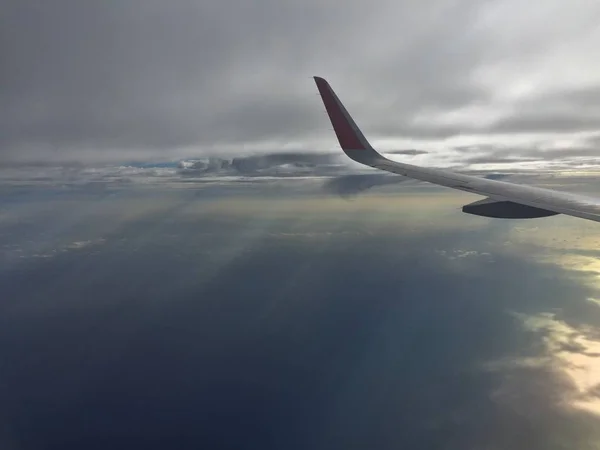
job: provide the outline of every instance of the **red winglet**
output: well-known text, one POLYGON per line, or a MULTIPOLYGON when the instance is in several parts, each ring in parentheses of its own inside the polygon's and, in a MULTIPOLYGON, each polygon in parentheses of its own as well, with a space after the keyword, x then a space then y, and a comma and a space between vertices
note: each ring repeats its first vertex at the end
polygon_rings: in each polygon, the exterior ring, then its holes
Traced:
POLYGON ((315 76, 314 79, 339 142, 343 150, 368 150, 370 146, 337 96, 326 80, 320 77, 315 76))

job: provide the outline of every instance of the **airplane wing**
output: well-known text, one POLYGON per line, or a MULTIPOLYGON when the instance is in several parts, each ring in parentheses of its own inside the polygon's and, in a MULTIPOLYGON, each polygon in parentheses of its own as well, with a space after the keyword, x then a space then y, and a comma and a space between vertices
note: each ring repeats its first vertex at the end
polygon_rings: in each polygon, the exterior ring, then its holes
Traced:
POLYGON ((314 79, 342 150, 352 159, 364 165, 423 181, 484 196, 487 197, 462 207, 463 212, 480 216, 502 218, 535 218, 563 214, 600 222, 600 198, 593 198, 571 193, 495 180, 457 173, 443 169, 427 168, 394 161, 384 157, 371 146, 327 81, 323 78, 314 76, 314 79))

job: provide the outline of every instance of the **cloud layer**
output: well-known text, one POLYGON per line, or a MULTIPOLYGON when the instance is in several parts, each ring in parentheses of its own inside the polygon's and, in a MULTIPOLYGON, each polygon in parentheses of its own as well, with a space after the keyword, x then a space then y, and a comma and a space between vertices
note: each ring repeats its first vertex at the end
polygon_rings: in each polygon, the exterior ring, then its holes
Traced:
POLYGON ((328 77, 371 138, 390 149, 412 147, 442 148, 470 141, 504 143, 526 142, 562 148, 587 142, 600 125, 600 68, 594 56, 600 40, 597 24, 600 7, 595 1, 579 0, 569 4, 555 0, 547 2, 543 10, 514 0, 491 2, 480 0, 379 1, 355 0, 343 3, 317 0, 262 0, 251 4, 238 0, 211 2, 192 0, 157 1, 125 0, 92 4, 69 0, 58 0, 51 3, 32 0, 9 0, 0 19, 1 38, 0 49, 0 118, 2 159, 122 159, 124 155, 205 155, 219 153, 241 154, 254 151, 326 150, 336 145, 310 77, 316 74, 328 77))
POLYGON ((466 216, 457 209, 466 193, 416 193, 394 196, 373 194, 353 201, 297 195, 289 183, 273 192, 268 184, 254 183, 239 190, 219 185, 207 195, 185 189, 129 190, 109 199, 100 194, 82 198, 76 192, 41 188, 24 196, 19 190, 0 196, 0 351, 4 363, 0 383, 3 404, 0 442, 7 448, 90 448, 102 441, 107 448, 245 448, 377 449, 486 448, 530 449, 596 449, 599 437, 598 362, 599 293, 598 234, 594 224, 559 216, 538 221, 507 222, 466 216))

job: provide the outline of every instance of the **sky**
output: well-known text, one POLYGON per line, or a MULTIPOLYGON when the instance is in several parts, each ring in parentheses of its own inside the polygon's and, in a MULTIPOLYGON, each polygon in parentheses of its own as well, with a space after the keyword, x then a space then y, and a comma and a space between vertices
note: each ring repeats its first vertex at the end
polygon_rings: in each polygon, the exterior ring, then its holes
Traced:
POLYGON ((447 167, 479 176, 598 196, 600 182, 597 158, 600 118, 600 4, 591 0, 546 0, 543 7, 514 0, 295 1, 106 0, 102 2, 7 0, 0 16, 0 448, 20 450, 101 448, 422 449, 600 449, 600 236, 597 223, 561 215, 535 220, 498 220, 463 214, 460 207, 482 198, 371 169, 349 160, 339 148, 311 76, 325 76, 374 145, 392 159, 427 166, 447 167))
POLYGON ((346 1, 299 0, 246 2, 239 0, 201 1, 111 0, 94 4, 70 0, 43 2, 32 0, 7 1, 0 16, 1 42, 0 107, 0 161, 105 161, 252 154, 286 151, 326 152, 337 147, 311 76, 326 76, 369 137, 381 150, 418 149, 431 152, 421 158, 424 162, 451 165, 489 164, 503 159, 563 162, 565 166, 584 165, 594 158, 598 140, 600 68, 598 62, 600 5, 593 0, 547 1, 543 6, 514 0, 346 1))

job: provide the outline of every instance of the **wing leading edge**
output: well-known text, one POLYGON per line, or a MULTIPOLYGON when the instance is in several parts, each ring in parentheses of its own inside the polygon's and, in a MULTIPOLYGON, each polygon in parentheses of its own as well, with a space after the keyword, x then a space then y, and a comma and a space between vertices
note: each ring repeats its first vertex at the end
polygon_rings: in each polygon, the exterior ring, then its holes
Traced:
POLYGON ((327 81, 323 78, 315 76, 314 79, 342 150, 352 159, 364 165, 423 181, 488 197, 463 207, 464 212, 491 217, 510 218, 529 218, 563 214, 600 222, 600 199, 554 190, 482 178, 441 169, 427 168, 390 160, 376 151, 369 143, 327 81))

